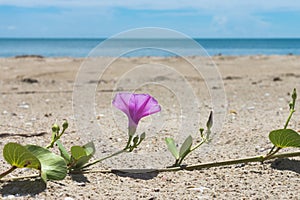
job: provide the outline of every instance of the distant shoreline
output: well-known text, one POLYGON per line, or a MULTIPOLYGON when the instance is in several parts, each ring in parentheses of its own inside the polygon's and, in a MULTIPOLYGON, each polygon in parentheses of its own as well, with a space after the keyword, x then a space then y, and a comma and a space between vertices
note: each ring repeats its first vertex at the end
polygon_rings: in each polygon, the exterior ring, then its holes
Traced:
MULTIPOLYGON (((117 58, 114 56, 98 56, 88 57, 90 56, 82 57, 62 56, 47 56, 32 54, 26 54, 24 55, 19 55, 7 57, 0 57, 0 59, 48 59, 46 58, 53 59, 61 59, 65 58, 74 59, 96 58, 117 58)), ((260 54, 252 55, 228 55, 216 54, 218 55, 200 56, 202 55, 192 56, 183 56, 181 57, 192 58, 202 57, 223 58, 221 57, 227 58, 246 57, 287 57, 285 56, 294 57, 300 57, 300 55, 289 54, 283 55, 275 55, 277 54, 271 55, 260 54)), ((162 58, 160 59, 167 58, 178 58, 182 56, 167 56, 169 57, 163 56, 139 56, 137 57, 120 57, 123 58, 137 59, 140 58, 162 58)))
POLYGON ((86 38, 82 39, 60 38, 0 38, 0 57, 10 57, 26 55, 39 55, 45 57, 71 57, 82 58, 92 54, 98 56, 131 57, 155 56, 164 57, 189 56, 210 55, 210 56, 221 55, 231 56, 250 55, 300 55, 300 39, 294 39, 290 38, 286 39, 253 39, 241 39, 237 38, 229 39, 193 39, 141 39, 111 39, 107 40, 103 39, 90 39, 86 38))

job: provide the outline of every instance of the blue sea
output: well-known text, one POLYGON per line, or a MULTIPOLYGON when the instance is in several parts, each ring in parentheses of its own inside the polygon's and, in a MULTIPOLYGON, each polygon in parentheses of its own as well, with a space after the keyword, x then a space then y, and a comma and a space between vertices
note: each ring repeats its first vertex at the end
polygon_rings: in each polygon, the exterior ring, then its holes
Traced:
POLYGON ((300 55, 300 39, 195 39, 191 42, 184 39, 118 39, 113 41, 102 39, 55 39, 39 38, 33 39, 9 38, 0 38, 0 57, 11 57, 23 55, 40 55, 46 57, 85 57, 92 54, 89 53, 98 46, 98 48, 93 51, 92 55, 101 56, 120 56, 129 57, 152 56, 160 56, 164 57, 171 56, 178 56, 177 52, 180 52, 180 55, 193 56, 207 54, 211 56, 216 55, 256 55, 260 54, 269 55, 288 55, 286 54, 300 55), (126 50, 126 52, 119 55, 121 49, 126 50), (199 45, 200 45, 204 48, 202 49, 199 45))

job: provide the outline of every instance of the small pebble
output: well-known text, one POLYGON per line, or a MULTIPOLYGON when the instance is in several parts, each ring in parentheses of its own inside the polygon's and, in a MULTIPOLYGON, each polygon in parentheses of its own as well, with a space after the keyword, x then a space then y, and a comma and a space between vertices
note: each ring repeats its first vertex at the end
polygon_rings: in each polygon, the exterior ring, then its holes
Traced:
POLYGON ((5 197, 3 198, 5 199, 15 199, 17 197, 14 195, 9 195, 5 197))
POLYGON ((23 102, 17 106, 20 108, 28 109, 29 108, 29 104, 25 102, 23 102))
POLYGON ((242 164, 238 164, 234 167, 237 168, 241 168, 245 166, 245 163, 240 163, 242 164))
POLYGON ((229 114, 232 114, 237 115, 237 111, 233 110, 228 111, 231 113, 229 114))
POLYGON ((64 200, 75 200, 71 197, 65 197, 64 200))
POLYGON ((254 110, 256 108, 253 106, 251 106, 246 108, 249 110, 254 110))
POLYGON ((78 182, 77 185, 80 186, 85 186, 85 183, 83 182, 78 182))
POLYGON ((25 122, 25 126, 30 126, 34 125, 30 122, 27 122, 26 124, 25 122))
POLYGON ((274 83, 276 81, 281 81, 283 80, 279 77, 274 77, 273 79, 274 83))
POLYGON ((104 114, 99 114, 97 117, 98 120, 102 118, 103 116, 104 118, 104 114))
POLYGON ((47 113, 43 115, 45 116, 43 117, 48 117, 52 116, 52 113, 47 113))
POLYGON ((187 190, 192 190, 201 192, 202 194, 204 190, 207 189, 209 190, 210 189, 202 186, 198 187, 187 188, 189 189, 187 190))

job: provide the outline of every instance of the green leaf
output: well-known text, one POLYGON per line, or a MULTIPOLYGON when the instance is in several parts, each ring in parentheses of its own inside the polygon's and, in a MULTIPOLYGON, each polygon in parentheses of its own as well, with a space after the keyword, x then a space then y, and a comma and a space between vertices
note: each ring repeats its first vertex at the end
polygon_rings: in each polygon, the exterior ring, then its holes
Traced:
POLYGON ((70 155, 67 151, 63 145, 60 141, 61 140, 57 140, 56 143, 59 149, 61 155, 65 160, 67 164, 69 164, 71 160, 71 156, 70 155))
POLYGON ((81 147, 82 146, 73 146, 71 147, 72 163, 72 168, 76 169, 80 168, 86 164, 91 159, 95 152, 95 147, 93 142, 90 142, 85 145, 81 147))
POLYGON ((41 164, 37 157, 35 156, 23 146, 17 143, 9 143, 5 145, 3 151, 3 156, 6 161, 13 166, 20 168, 31 168, 39 170, 41 169, 41 164))
POLYGON ((94 155, 96 150, 93 142, 90 142, 86 144, 82 147, 85 149, 87 157, 88 156, 93 156, 94 155))
POLYGON ((45 183, 47 183, 47 178, 48 180, 47 175, 45 172, 41 172, 41 175, 40 175, 42 179, 44 182, 45 183))
POLYGON ((176 160, 179 159, 179 153, 177 149, 173 138, 165 138, 165 139, 168 149, 172 154, 175 158, 176 160))
POLYGON ((80 146, 72 146, 71 148, 71 152, 72 158, 74 158, 76 160, 80 159, 82 157, 86 156, 86 152, 84 148, 80 146))
POLYGON ((180 158, 182 158, 186 156, 190 151, 192 144, 192 137, 190 136, 188 136, 182 145, 180 149, 179 154, 180 158))
POLYGON ((67 174, 67 167, 65 162, 63 158, 42 147, 34 145, 26 145, 27 150, 31 152, 32 154, 38 158, 41 164, 41 175, 42 179, 46 182, 46 180, 60 180, 64 179, 67 174))
POLYGON ((269 137, 270 141, 277 147, 281 148, 292 147, 300 147, 300 135, 295 131, 291 129, 278 129, 280 130, 275 130, 270 132, 269 137))

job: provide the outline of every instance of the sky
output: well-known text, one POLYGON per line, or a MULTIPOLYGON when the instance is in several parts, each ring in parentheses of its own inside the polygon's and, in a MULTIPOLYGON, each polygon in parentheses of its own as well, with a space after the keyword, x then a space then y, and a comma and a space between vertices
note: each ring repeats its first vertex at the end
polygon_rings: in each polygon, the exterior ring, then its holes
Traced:
POLYGON ((174 0, 86 0, 47 0, 43 1, 33 0, 0 0, 0 37, 14 37, 30 38, 34 37, 43 38, 103 38, 110 37, 124 31, 136 28, 151 27, 158 27, 172 29, 183 33, 191 37, 198 38, 300 38, 300 0, 274 0, 270 1, 256 0, 174 0))

